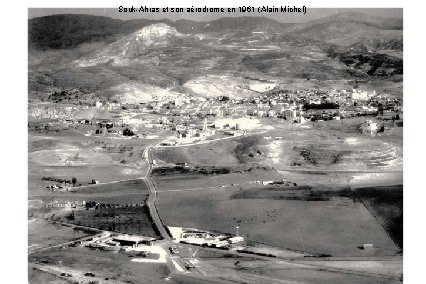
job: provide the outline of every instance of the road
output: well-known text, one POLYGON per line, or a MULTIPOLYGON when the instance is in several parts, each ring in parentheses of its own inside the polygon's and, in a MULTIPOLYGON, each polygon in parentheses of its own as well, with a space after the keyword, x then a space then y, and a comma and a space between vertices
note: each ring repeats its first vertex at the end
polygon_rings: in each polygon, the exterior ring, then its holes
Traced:
POLYGON ((151 176, 153 161, 151 154, 151 149, 152 151, 153 146, 148 146, 144 151, 144 156, 148 164, 148 169, 143 179, 145 182, 149 191, 149 195, 148 199, 146 203, 149 209, 152 218, 158 230, 162 237, 166 240, 172 240, 166 229, 160 217, 155 203, 157 199, 158 195, 155 184, 151 178, 151 176))
MULTIPOLYGON (((167 231, 159 215, 158 210, 155 203, 158 197, 158 193, 155 185, 151 177, 153 162, 151 151, 153 148, 152 144, 146 148, 144 152, 144 156, 148 164, 148 169, 143 179, 147 186, 149 191, 149 195, 148 199, 146 203, 149 209, 152 218, 155 224, 164 240, 162 242, 166 247, 170 247, 173 243, 171 237, 167 231)), ((173 266, 178 273, 191 273, 186 269, 185 263, 189 261, 182 258, 178 255, 172 257, 168 257, 173 266)), ((205 272, 203 272, 200 268, 196 266, 191 270, 202 276, 206 276, 205 272)))

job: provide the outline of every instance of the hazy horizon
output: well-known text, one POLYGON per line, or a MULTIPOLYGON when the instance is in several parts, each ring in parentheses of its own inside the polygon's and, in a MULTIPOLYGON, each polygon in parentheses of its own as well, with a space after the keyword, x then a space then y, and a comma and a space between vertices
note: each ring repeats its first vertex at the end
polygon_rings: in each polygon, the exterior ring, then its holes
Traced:
POLYGON ((252 14, 242 13, 119 13, 118 8, 28 8, 28 19, 59 14, 83 14, 108 17, 123 20, 145 19, 158 20, 165 18, 174 21, 183 19, 197 21, 210 21, 225 17, 233 17, 250 16, 265 17, 282 22, 295 23, 299 23, 313 20, 344 12, 359 12, 370 16, 403 18, 403 8, 311 8, 307 7, 307 14, 293 13, 276 13, 260 14, 256 13, 252 14))

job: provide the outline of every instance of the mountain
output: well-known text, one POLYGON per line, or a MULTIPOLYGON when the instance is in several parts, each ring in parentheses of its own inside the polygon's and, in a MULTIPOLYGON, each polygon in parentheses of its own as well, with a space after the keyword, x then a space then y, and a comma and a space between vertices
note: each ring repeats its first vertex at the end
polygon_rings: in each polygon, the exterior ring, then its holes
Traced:
POLYGON ((348 46, 358 43, 379 40, 399 43, 387 44, 378 44, 382 47, 402 45, 403 20, 398 18, 385 18, 369 16, 361 13, 346 12, 299 24, 283 23, 264 17, 226 17, 211 21, 200 22, 188 20, 182 20, 172 21, 167 19, 155 20, 141 19, 124 21, 100 16, 69 14, 55 15, 30 19, 28 23, 29 33, 29 47, 37 50, 54 49, 68 49, 73 48, 83 43, 89 43, 99 41, 110 43, 120 38, 153 24, 163 23, 175 28, 178 32, 187 34, 202 33, 206 34, 213 33, 232 33, 245 36, 250 34, 254 31, 262 32, 266 34, 292 35, 344 46, 348 46))
POLYGON ((123 21, 106 17, 88 15, 70 14, 64 15, 55 15, 30 19, 28 22, 29 47, 36 49, 54 49, 73 48, 82 43, 108 40, 113 41, 116 36, 123 33, 123 21))
POLYGON ((208 22, 203 22, 204 25, 202 29, 205 32, 212 32, 235 31, 246 31, 250 32, 254 31, 273 32, 277 32, 279 33, 285 31, 287 28, 292 26, 294 24, 288 23, 282 23, 272 19, 264 17, 249 17, 226 17, 215 20, 208 22))
POLYGON ((81 67, 84 67, 110 63, 111 65, 122 66, 133 64, 148 63, 146 62, 158 61, 158 58, 142 57, 149 47, 158 48, 169 45, 173 40, 182 35, 176 31, 176 29, 165 24, 161 23, 162 24, 156 24, 145 27, 115 42, 110 44, 87 59, 80 59, 75 62, 77 64, 81 67))
POLYGON ((188 20, 181 20, 173 21, 166 19, 156 20, 140 19, 123 21, 106 17, 98 16, 74 14, 62 14, 30 19, 28 23, 29 37, 29 47, 35 49, 43 50, 50 49, 65 49, 73 48, 83 43, 87 43, 101 41, 112 42, 120 37, 128 35, 147 26, 155 24, 163 23, 175 28, 179 33, 219 33, 245 31, 250 33, 255 30, 274 32, 281 32, 294 24, 283 23, 264 17, 227 17, 208 22, 200 22, 188 20))
POLYGON ((60 14, 56 15, 33 18, 28 21, 29 47, 35 49, 43 50, 50 49, 67 49, 74 48, 83 43, 89 43, 99 41, 105 41, 109 43, 152 24, 163 23, 171 25, 173 22, 167 19, 155 20, 140 19, 124 21, 107 17, 79 14, 60 14))
POLYGON ((403 25, 402 19, 394 18, 386 18, 369 16, 361 13, 351 12, 346 12, 300 24, 294 26, 289 29, 289 33, 318 40, 343 46, 348 46, 359 42, 377 39, 385 39, 389 40, 396 39, 402 41, 403 25))
POLYGON ((378 18, 356 13, 342 13, 301 24, 285 24, 265 17, 229 17, 207 22, 199 22, 187 20, 148 20, 144 19, 124 21, 101 17, 82 15, 59 15, 29 20, 29 90, 40 93, 53 88, 74 88, 83 87, 107 96, 138 97, 142 94, 164 91, 168 96, 172 92, 208 96, 220 93, 228 96, 249 97, 254 91, 249 87, 263 81, 301 86, 322 84, 326 85, 333 81, 371 81, 400 80, 403 70, 402 47, 402 19, 378 18), (127 88, 128 92, 122 94, 117 90, 127 88))
POLYGON ((386 39, 386 38, 379 39, 375 38, 376 39, 367 39, 356 43, 352 45, 351 44, 351 48, 365 52, 368 51, 373 50, 377 51, 386 50, 399 51, 403 51, 403 39, 401 38, 386 39))
POLYGON ((403 21, 401 18, 385 17, 372 16, 358 12, 343 12, 339 13, 333 15, 308 22, 307 25, 315 25, 323 23, 351 23, 349 22, 358 23, 362 23, 379 29, 388 30, 403 30, 403 21))

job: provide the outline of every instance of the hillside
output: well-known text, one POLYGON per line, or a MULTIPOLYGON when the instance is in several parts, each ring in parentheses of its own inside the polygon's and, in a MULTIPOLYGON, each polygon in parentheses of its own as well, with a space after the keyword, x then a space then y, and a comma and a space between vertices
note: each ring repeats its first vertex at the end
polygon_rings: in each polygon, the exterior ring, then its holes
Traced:
POLYGON ((336 44, 342 46, 347 46, 358 43, 375 40, 398 40, 402 41, 403 22, 402 19, 394 18, 385 18, 368 16, 362 13, 350 12, 345 12, 305 23, 292 26, 288 33, 295 34, 313 39, 336 44))
POLYGON ((143 28, 115 42, 110 44, 98 52, 93 56, 87 59, 82 59, 75 62, 78 66, 83 67, 109 63, 113 65, 122 66, 133 64, 141 64, 148 63, 158 64, 158 58, 152 57, 142 57, 149 47, 160 48, 168 45, 175 39, 182 35, 173 28, 165 24, 155 24, 143 28))
POLYGON ((35 18, 28 20, 29 39, 29 48, 44 50, 49 49, 65 49, 74 48, 83 43, 89 43, 99 41, 105 41, 110 43, 119 38, 130 34, 147 26, 155 24, 163 23, 174 28, 181 33, 211 33, 240 31, 242 30, 250 32, 256 30, 280 32, 293 24, 283 23, 270 19, 262 17, 245 17, 223 18, 209 22, 200 22, 188 20, 183 20, 171 21, 167 19, 155 20, 141 19, 124 21, 100 16, 73 14, 62 14, 35 18))
POLYGON ((100 41, 113 41, 116 36, 123 33, 123 21, 106 17, 87 15, 77 15, 57 15, 35 18, 28 20, 29 47, 36 49, 54 49, 73 48, 82 43, 100 41))
POLYGON ((29 20, 30 35, 29 62, 29 91, 42 92, 46 90, 83 87, 104 95, 116 95, 117 86, 131 86, 129 93, 132 97, 155 92, 163 93, 180 92, 203 96, 214 96, 222 94, 232 97, 243 97, 255 94, 248 86, 264 81, 284 84, 290 82, 298 86, 318 84, 310 80, 323 83, 337 81, 345 82, 356 81, 370 82, 374 85, 381 85, 384 81, 399 82, 403 73, 402 44, 402 20, 390 18, 376 18, 357 13, 343 13, 301 24, 287 24, 263 17, 229 17, 207 22, 158 20, 148 20, 144 19, 124 21, 107 18, 84 15, 57 15, 29 20), (248 81, 243 78, 251 78, 255 81, 248 81))

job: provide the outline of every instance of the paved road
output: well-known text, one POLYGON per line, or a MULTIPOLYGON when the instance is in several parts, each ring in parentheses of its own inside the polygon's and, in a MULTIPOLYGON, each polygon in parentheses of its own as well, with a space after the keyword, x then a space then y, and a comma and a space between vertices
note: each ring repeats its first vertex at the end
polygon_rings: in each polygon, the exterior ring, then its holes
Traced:
POLYGON ((167 232, 165 227, 161 220, 155 203, 158 197, 158 193, 156 187, 151 178, 152 167, 153 161, 151 154, 152 146, 148 146, 144 152, 144 156, 148 164, 148 169, 145 175, 144 180, 148 188, 149 192, 149 196, 146 204, 147 204, 152 218, 162 237, 166 240, 171 240, 170 236, 167 232))

